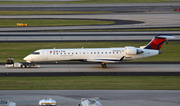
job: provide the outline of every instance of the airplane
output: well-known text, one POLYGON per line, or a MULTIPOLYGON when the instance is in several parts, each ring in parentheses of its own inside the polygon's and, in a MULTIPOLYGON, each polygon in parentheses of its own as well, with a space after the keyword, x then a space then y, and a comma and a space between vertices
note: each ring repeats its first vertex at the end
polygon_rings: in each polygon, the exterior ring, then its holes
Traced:
POLYGON ((33 53, 27 56, 22 60, 24 60, 29 63, 51 61, 56 61, 54 62, 61 61, 70 61, 68 60, 75 61, 79 61, 92 62, 101 63, 103 69, 107 67, 106 63, 114 63, 121 62, 125 60, 132 60, 137 59, 144 58, 157 55, 162 53, 162 51, 160 51, 160 49, 167 38, 176 38, 172 36, 167 34, 158 34, 145 46, 140 46, 140 48, 137 48, 132 46, 128 46, 121 48, 120 47, 114 48, 85 48, 67 49, 42 49, 34 51, 33 53))

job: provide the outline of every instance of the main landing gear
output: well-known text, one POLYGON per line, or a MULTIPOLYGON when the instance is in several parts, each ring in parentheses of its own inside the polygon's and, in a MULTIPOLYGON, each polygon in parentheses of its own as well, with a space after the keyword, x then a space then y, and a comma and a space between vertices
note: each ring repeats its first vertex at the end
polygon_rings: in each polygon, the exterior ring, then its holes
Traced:
POLYGON ((101 64, 102 68, 107 68, 107 67, 106 63, 103 63, 101 64))

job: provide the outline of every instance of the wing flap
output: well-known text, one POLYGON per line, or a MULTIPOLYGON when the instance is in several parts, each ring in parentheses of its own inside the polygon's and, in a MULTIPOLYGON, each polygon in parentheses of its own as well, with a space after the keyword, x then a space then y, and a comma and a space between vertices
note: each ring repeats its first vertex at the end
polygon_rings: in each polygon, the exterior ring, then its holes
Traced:
POLYGON ((88 59, 85 61, 91 62, 104 63, 112 63, 119 62, 123 61, 124 57, 124 56, 120 59, 88 59))

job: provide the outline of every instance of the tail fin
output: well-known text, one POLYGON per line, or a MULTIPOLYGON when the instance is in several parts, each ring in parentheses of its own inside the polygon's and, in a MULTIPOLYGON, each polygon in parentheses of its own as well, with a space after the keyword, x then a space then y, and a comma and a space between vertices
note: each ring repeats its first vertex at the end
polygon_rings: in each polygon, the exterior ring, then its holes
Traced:
POLYGON ((148 44, 143 48, 145 49, 149 49, 160 50, 160 49, 165 41, 166 41, 166 38, 176 38, 172 36, 167 34, 158 34, 148 43, 150 44, 148 44))

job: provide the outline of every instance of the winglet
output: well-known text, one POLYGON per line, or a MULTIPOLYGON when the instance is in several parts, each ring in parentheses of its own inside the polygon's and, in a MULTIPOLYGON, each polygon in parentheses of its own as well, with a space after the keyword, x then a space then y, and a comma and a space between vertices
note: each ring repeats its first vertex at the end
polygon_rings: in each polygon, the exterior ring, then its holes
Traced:
POLYGON ((123 61, 123 60, 125 56, 124 56, 118 61, 123 61))

